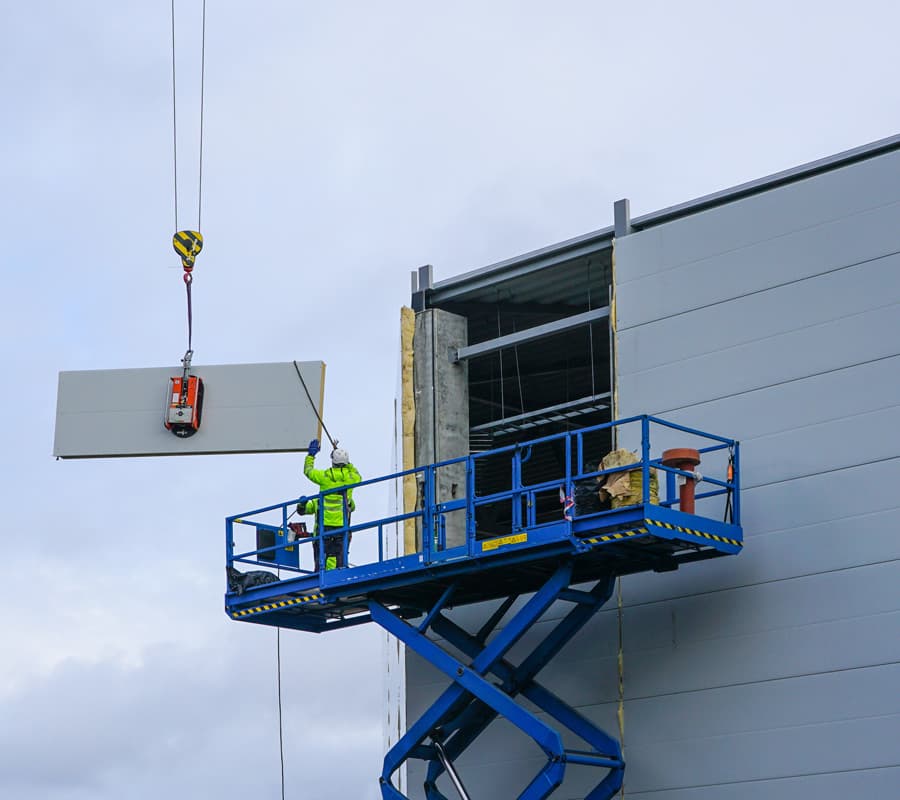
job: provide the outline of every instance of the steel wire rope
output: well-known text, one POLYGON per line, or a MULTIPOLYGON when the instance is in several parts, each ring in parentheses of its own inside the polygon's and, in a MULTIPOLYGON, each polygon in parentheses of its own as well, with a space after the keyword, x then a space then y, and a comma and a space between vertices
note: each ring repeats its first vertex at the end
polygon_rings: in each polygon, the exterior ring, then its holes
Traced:
MULTIPOLYGON (((520 412, 525 414, 525 408, 520 366, 518 349, 518 345, 514 345, 514 353, 516 369, 517 382, 520 400, 520 412)), ((513 333, 517 332, 517 328, 514 316, 512 321, 513 327, 513 333)))
POLYGON ((206 0, 203 0, 202 5, 201 38, 201 63, 200 108, 199 145, 198 188, 198 232, 201 228, 202 202, 203 158, 204 109, 205 79, 205 39, 206 17, 206 0))
POLYGON ((282 800, 285 800, 285 783, 284 760, 283 725, 282 690, 282 668, 280 637, 281 630, 280 626, 276 628, 276 652, 277 674, 277 696, 279 739, 281 794, 282 800))
MULTIPOLYGON (((174 213, 175 231, 179 232, 178 215, 178 167, 177 163, 178 153, 177 122, 176 37, 175 0, 170 0, 172 61, 172 102, 174 213)), ((198 219, 197 224, 198 232, 201 225, 202 211, 203 144, 204 138, 205 80, 205 40, 206 18, 206 0, 202 1, 201 36, 200 107, 198 183, 198 219)), ((188 332, 188 353, 192 353, 192 301, 191 292, 192 274, 186 269, 184 280, 186 289, 188 332)))
MULTIPOLYGON (((202 215, 203 149, 204 137, 205 81, 205 42, 206 20, 206 0, 202 1, 201 33, 200 108, 198 152, 198 207, 197 224, 198 232, 201 227, 202 215)), ((178 173, 177 158, 178 154, 177 123, 175 0, 171 0, 172 87, 173 156, 174 210, 175 231, 179 231, 178 218, 178 173)), ((276 672, 280 769, 281 799, 285 799, 284 747, 283 724, 282 675, 282 666, 280 636, 281 630, 279 626, 276 630, 276 672)), ((186 272, 185 279, 187 298, 188 326, 188 353, 192 350, 191 274, 186 272)), ((297 368, 298 374, 303 382, 302 376, 297 368)), ((312 406, 318 417, 318 411, 312 406)), ((277 575, 280 579, 280 568, 277 575)))
MULTIPOLYGON (((170 8, 171 22, 172 76, 173 168, 175 230, 179 231, 178 216, 178 178, 177 99, 176 62, 176 27, 175 0, 171 0, 170 8)), ((205 40, 206 18, 206 0, 202 1, 201 34, 200 104, 199 115, 199 136, 198 149, 199 153, 198 176, 198 218, 197 227, 200 228, 202 216, 202 192, 205 92, 205 40)))
POLYGON ((173 155, 174 177, 174 193, 175 231, 179 231, 178 220, 178 180, 177 157, 177 119, 176 64, 175 23, 175 0, 171 0, 171 26, 172 72, 172 111, 173 133, 173 155))

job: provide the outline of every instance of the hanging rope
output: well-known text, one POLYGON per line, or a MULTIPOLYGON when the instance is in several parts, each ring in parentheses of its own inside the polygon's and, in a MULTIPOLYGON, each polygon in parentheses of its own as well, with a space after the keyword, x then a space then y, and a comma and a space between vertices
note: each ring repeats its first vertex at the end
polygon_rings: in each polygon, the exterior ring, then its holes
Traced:
POLYGON ((280 637, 281 629, 279 626, 276 630, 276 650, 277 672, 277 693, 278 715, 279 739, 281 791, 282 800, 285 800, 285 783, 284 760, 283 726, 282 709, 282 689, 281 666, 281 656, 280 637))
MULTIPOLYGON (((199 231, 179 230, 178 217, 178 163, 176 55, 176 41, 175 0, 171 4, 172 83, 173 158, 174 197, 175 201, 175 233, 173 237, 173 247, 180 257, 184 270, 183 278, 186 289, 188 333, 188 347, 183 361, 187 373, 192 355, 192 297, 191 293, 192 273, 196 257, 203 248, 203 237, 199 231)), ((198 203, 197 220, 199 229, 202 212, 202 183, 205 76, 205 46, 206 0, 202 2, 201 40, 200 111, 198 187, 198 203)))
POLYGON ((188 338, 188 351, 192 353, 192 301, 191 294, 192 276, 189 272, 185 272, 184 279, 186 289, 187 301, 188 338))
POLYGON ((202 203, 203 154, 204 105, 205 77, 205 37, 206 15, 206 0, 203 0, 202 7, 201 40, 201 74, 200 99, 199 155, 198 186, 198 229, 201 229, 202 203))
POLYGON ((177 156, 177 129, 176 72, 175 17, 175 5, 174 0, 172 0, 171 7, 171 38, 172 60, 172 111, 173 133, 173 153, 174 175, 174 210, 175 221, 174 230, 179 231, 178 220, 178 179, 177 156))
MULTIPOLYGON (((199 117, 199 137, 198 148, 199 154, 198 177, 198 195, 197 228, 201 226, 202 214, 203 147, 204 141, 205 81, 205 39, 206 17, 206 0, 202 1, 201 38, 200 100, 199 117)), ((179 231, 178 212, 178 147, 177 124, 176 37, 175 0, 172 0, 171 5, 172 88, 173 156, 173 173, 175 208, 175 230, 179 231)))
POLYGON ((322 428, 331 444, 333 449, 337 449, 338 441, 333 438, 329 432, 319 412, 317 407, 312 398, 298 365, 295 359, 293 363, 298 376, 311 406, 322 428))

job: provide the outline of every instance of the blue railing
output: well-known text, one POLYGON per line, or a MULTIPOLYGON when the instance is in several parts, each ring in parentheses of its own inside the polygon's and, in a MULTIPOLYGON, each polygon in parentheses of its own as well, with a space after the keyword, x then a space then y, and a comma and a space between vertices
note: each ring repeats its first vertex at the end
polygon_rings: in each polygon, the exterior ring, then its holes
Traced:
MULTIPOLYGON (((728 497, 731 522, 740 526, 740 446, 736 440, 712 434, 647 415, 641 415, 455 458, 264 507, 226 518, 226 556, 229 567, 235 562, 259 564, 262 557, 266 565, 308 575, 325 572, 324 540, 340 537, 346 565, 350 536, 371 531, 377 536, 377 564, 403 555, 385 555, 385 531, 415 519, 421 559, 425 564, 452 557, 475 556, 480 550, 476 519, 479 508, 509 504, 509 514, 503 521, 508 534, 542 525, 538 517, 539 499, 555 492, 568 499, 573 496, 576 482, 641 469, 642 505, 651 503, 651 471, 665 473, 665 491, 658 504, 672 508, 679 507, 678 478, 695 479, 695 473, 662 464, 661 449, 654 447, 650 434, 662 430, 665 447, 694 447, 703 457, 719 452, 722 457, 713 459, 713 473, 701 476, 710 489, 695 494, 695 502, 706 509, 720 510, 708 502, 717 497, 728 497), (357 494, 366 487, 391 484, 412 477, 421 490, 417 509, 363 522, 351 522, 338 530, 324 531, 324 498, 335 493, 345 495, 350 488, 357 494), (585 464, 600 460, 605 453, 591 452, 588 440, 607 430, 610 441, 639 454, 639 461, 605 470, 587 470, 585 464), (538 447, 562 447, 565 469, 552 478, 526 483, 524 469, 538 447), (476 480, 489 461, 504 458, 509 460, 509 488, 482 496, 476 495, 476 480), (317 498, 316 532, 295 541, 289 535, 293 506, 317 498), (272 534, 277 542, 271 546, 235 552, 235 533, 242 525, 272 534), (465 496, 447 499, 439 497, 438 474, 454 467, 465 474, 465 496), (463 512, 465 516, 464 543, 447 546, 447 516, 463 512), (299 557, 302 548, 315 545, 322 555, 317 566, 305 570, 299 557)), ((599 521, 620 509, 592 513, 599 521)))

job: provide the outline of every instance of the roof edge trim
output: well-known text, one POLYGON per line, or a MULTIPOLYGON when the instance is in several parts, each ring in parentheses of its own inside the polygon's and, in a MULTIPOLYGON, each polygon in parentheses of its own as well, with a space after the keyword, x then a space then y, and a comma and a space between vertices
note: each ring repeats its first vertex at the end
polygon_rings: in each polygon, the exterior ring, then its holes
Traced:
MULTIPOLYGON (((634 218, 630 221, 634 230, 640 230, 721 205, 880 155, 900 148, 900 133, 732 187, 634 218)), ((614 225, 585 234, 436 282, 431 291, 442 299, 448 299, 447 294, 454 295, 514 276, 521 271, 530 272, 579 255, 592 248, 599 250, 612 245, 614 225)))
POLYGON ((819 159, 726 189, 716 192, 631 219, 632 229, 640 230, 717 206, 795 182, 881 155, 900 148, 900 134, 886 138, 819 159))
POLYGON ((485 282, 492 283, 510 277, 521 271, 531 271, 551 265, 540 263, 545 261, 555 263, 583 255, 585 251, 604 249, 611 246, 613 235, 613 226, 595 231, 480 268, 435 283, 432 290, 436 295, 446 289, 466 285, 466 291, 476 287, 470 284, 485 282))

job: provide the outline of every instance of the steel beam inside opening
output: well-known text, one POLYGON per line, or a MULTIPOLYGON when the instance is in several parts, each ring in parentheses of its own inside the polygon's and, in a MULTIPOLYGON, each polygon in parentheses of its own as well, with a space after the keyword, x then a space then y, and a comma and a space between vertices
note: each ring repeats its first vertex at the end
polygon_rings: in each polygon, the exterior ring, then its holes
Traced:
POLYGON ((579 416, 609 407, 608 402, 610 396, 610 392, 600 394, 542 408, 516 415, 502 418, 478 425, 471 428, 471 433, 490 432, 497 434, 510 433, 552 422, 563 422, 579 416))
POLYGON ((548 323, 529 328, 472 345, 458 349, 454 360, 459 361, 473 358, 548 336, 553 335, 609 317, 609 307, 603 307, 567 317, 548 323))
POLYGON ((193 366, 190 372, 203 379, 205 391, 200 428, 193 436, 181 439, 163 427, 170 377, 181 375, 182 367, 59 372, 54 455, 65 459, 88 458, 286 452, 305 450, 311 438, 322 438, 318 416, 322 414, 325 364, 319 361, 281 363, 193 366), (312 404, 297 373, 298 368, 312 399, 312 404))

